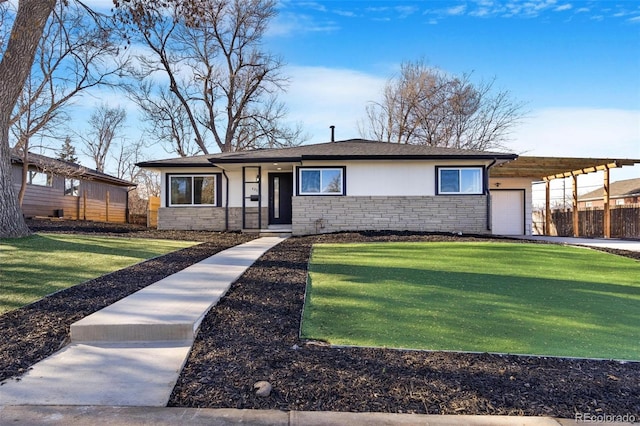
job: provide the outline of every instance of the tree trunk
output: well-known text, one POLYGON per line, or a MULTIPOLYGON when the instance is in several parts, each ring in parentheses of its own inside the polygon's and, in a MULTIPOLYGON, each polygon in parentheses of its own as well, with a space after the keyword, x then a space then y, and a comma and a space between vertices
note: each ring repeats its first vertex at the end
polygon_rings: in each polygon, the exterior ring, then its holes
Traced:
POLYGON ((42 36, 47 20, 56 4, 56 0, 21 0, 18 4, 18 9, 7 46, 0 63, 0 237, 18 237, 28 235, 30 232, 24 220, 13 183, 9 144, 9 118, 30 72, 39 41, 42 36))
POLYGON ((18 192, 18 203, 21 209, 23 204, 24 198, 26 191, 28 177, 29 165, 29 160, 28 151, 25 147, 22 158, 23 163, 22 164, 21 173, 22 179, 19 191, 18 192))

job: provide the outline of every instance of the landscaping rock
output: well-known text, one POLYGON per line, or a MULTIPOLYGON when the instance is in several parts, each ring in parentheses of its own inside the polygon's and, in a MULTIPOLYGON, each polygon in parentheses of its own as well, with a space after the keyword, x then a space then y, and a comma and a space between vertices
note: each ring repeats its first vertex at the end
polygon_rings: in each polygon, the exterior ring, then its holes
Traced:
POLYGON ((269 382, 265 381, 259 381, 254 384, 254 387, 256 396, 263 397, 269 397, 271 393, 272 389, 272 385, 269 382))

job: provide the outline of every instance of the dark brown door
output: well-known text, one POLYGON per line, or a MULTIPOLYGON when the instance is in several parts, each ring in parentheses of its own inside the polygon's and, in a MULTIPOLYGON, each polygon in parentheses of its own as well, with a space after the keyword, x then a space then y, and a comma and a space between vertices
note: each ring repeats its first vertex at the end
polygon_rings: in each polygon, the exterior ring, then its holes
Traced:
POLYGON ((293 183, 293 173, 271 173, 269 176, 269 224, 292 224, 292 205, 293 183))

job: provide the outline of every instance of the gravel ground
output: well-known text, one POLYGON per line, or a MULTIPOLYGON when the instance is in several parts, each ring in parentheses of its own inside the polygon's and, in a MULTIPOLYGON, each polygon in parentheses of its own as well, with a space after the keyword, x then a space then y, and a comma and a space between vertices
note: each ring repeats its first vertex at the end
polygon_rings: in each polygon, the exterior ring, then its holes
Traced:
MULTIPOLYGON (((640 416, 640 363, 537 357, 357 348, 332 348, 320 343, 304 341, 298 337, 308 261, 312 244, 316 242, 478 240, 471 237, 393 233, 345 233, 288 239, 261 257, 231 288, 227 294, 205 318, 189 358, 170 399, 170 406, 222 408, 254 408, 292 410, 364 411, 405 413, 539 415, 573 418, 576 413, 640 416), (252 386, 259 380, 268 380, 274 387, 269 397, 257 397, 252 386)), ((0 380, 22 374, 28 367, 65 345, 69 324, 110 303, 224 248, 248 240, 246 235, 193 232, 173 232, 149 231, 139 227, 104 227, 88 224, 80 231, 77 223, 61 223, 30 224, 33 229, 61 232, 90 232, 98 234, 193 239, 204 244, 136 265, 55 294, 31 305, 0 316, 0 325, 4 337, 0 343, 0 380)))

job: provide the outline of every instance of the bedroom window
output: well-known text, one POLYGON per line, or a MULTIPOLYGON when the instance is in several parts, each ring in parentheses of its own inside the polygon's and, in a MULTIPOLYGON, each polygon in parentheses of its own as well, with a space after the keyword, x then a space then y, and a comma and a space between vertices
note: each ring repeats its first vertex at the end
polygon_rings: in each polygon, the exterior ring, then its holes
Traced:
POLYGON ((80 184, 78 179, 69 178, 65 178, 65 184, 64 195, 67 196, 79 196, 79 184, 80 184))
POLYGON ((298 193, 301 195, 344 195, 344 168, 299 168, 299 189, 298 193))
POLYGON ((44 186, 51 187, 53 184, 52 174, 48 173, 35 169, 29 169, 27 176, 27 183, 31 185, 44 186))
POLYGON ((437 170, 437 175, 438 185, 437 183, 438 194, 483 194, 483 167, 439 167, 437 170))
POLYGON ((216 175, 176 175, 174 176, 169 176, 170 195, 169 198, 169 206, 216 206, 216 175))

